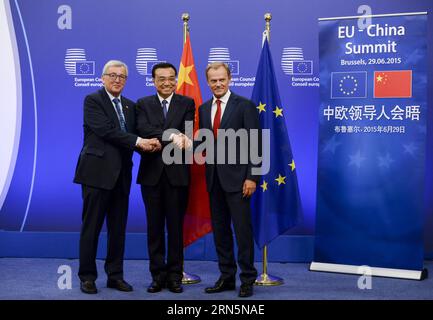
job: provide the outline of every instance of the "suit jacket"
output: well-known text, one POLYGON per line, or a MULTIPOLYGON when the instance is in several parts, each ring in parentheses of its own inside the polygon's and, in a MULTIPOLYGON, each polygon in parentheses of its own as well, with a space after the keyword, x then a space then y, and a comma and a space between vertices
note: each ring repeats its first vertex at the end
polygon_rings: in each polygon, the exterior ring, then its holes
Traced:
POLYGON ((84 101, 84 141, 82 149, 79 156, 75 174, 74 182, 80 184, 103 189, 109 190, 113 189, 122 170, 123 174, 125 192, 129 194, 132 176, 132 156, 138 135, 134 134, 135 128, 135 103, 121 95, 122 106, 127 128, 127 133, 121 130, 120 123, 113 105, 106 91, 102 88, 96 92, 87 96, 84 101))
MULTIPOLYGON (((227 192, 237 192, 242 191, 244 180, 249 179, 258 182, 260 177, 252 174, 252 168, 256 166, 251 161, 248 155, 248 164, 241 164, 240 155, 245 152, 249 152, 252 147, 244 148, 238 142, 236 145, 236 164, 216 164, 217 150, 216 142, 214 145, 215 160, 214 164, 210 164, 206 163, 206 179, 208 192, 211 192, 212 187, 215 174, 217 174, 223 190, 227 192)), ((249 100, 231 92, 231 94, 222 117, 219 129, 232 129, 236 131, 240 129, 260 129, 260 125, 258 113, 255 104, 249 100)), ((211 112, 212 102, 212 98, 199 107, 199 123, 200 129, 204 128, 212 130, 211 112)), ((229 145, 225 144, 225 154, 227 159, 229 145)), ((259 155, 261 148, 260 139, 259 148, 259 155)))
MULTIPOLYGON (((183 133, 186 133, 185 121, 189 121, 193 122, 195 109, 194 100, 184 96, 176 94, 172 97, 166 119, 165 120, 161 104, 157 95, 153 95, 138 99, 136 108, 137 132, 142 138, 158 138, 164 148, 169 142, 162 141, 162 135, 165 130, 173 131, 175 129, 183 133)), ((151 153, 142 153, 139 170, 137 177, 137 183, 148 186, 153 186, 157 184, 164 169, 169 181, 172 186, 188 186, 189 182, 189 166, 186 164, 173 164, 167 165, 162 162, 162 151, 151 153)))

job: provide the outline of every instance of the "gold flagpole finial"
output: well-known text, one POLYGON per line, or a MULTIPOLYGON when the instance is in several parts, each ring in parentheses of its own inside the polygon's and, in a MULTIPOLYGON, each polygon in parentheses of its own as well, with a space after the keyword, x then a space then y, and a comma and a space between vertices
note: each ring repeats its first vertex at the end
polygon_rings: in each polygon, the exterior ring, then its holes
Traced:
POLYGON ((188 23, 190 19, 190 17, 189 13, 183 13, 182 16, 183 24, 183 28, 184 44, 186 41, 188 31, 189 33, 189 28, 188 23))
POLYGON ((268 42, 270 41, 270 22, 272 18, 272 17, 271 13, 265 13, 264 18, 266 22, 265 25, 265 31, 268 42))

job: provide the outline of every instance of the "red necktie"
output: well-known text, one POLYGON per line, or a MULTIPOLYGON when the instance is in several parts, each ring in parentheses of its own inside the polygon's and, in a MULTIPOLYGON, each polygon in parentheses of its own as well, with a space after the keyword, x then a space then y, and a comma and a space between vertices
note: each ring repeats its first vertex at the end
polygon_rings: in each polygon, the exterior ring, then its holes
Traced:
POLYGON ((213 126, 214 137, 216 138, 217 136, 217 130, 219 129, 221 118, 221 100, 218 99, 217 101, 216 99, 217 109, 214 119, 213 126))

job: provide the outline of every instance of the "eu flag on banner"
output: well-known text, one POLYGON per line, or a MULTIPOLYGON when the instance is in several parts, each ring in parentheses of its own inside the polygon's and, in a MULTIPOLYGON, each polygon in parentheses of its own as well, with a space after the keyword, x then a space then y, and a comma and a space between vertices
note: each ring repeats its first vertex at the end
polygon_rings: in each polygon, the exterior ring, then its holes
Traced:
POLYGON ((255 84, 251 100, 256 103, 260 117, 261 129, 270 131, 270 140, 263 143, 270 143, 269 172, 263 175, 252 200, 252 220, 255 240, 258 246, 262 248, 278 236, 284 233, 290 228, 296 225, 301 216, 301 206, 297 181, 295 162, 292 154, 286 126, 284 109, 281 103, 276 81, 274 69, 267 39, 263 46, 257 72, 255 84))
POLYGON ((296 74, 312 74, 312 61, 307 60, 303 60, 301 61, 293 61, 293 73, 296 74))
POLYGON ((331 72, 331 98, 366 98, 366 93, 367 73, 364 71, 354 72, 331 72))
POLYGON ((95 69, 94 61, 78 61, 80 62, 76 62, 76 75, 94 75, 95 69))

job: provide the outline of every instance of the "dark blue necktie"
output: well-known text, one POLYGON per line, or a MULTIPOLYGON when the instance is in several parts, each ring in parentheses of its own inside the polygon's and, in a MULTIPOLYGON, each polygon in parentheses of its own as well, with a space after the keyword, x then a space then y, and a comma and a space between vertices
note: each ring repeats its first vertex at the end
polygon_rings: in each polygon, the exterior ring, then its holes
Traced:
POLYGON ((127 131, 126 128, 126 123, 120 102, 121 101, 117 98, 114 98, 113 101, 114 102, 117 113, 119 119, 121 130, 125 132, 127 131))
POLYGON ((167 116, 167 106, 168 102, 167 100, 163 100, 162 103, 162 105, 164 116, 165 119, 167 116))

